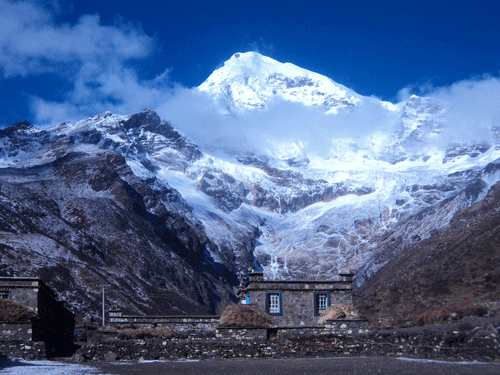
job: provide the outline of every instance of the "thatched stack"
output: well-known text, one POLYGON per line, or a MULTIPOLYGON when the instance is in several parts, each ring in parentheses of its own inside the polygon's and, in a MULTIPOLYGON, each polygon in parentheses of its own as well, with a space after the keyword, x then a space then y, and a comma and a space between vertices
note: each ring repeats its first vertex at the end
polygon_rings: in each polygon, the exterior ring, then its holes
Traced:
POLYGON ((221 316, 220 321, 220 325, 224 327, 245 327, 254 328, 267 327, 271 326, 271 317, 265 312, 254 305, 229 305, 221 316))
POLYGON ((0 299, 0 322, 10 324, 22 323, 30 321, 35 316, 34 312, 24 307, 4 299, 0 299))
POLYGON ((329 320, 346 319, 355 319, 361 317, 357 311, 354 307, 348 305, 340 304, 334 304, 327 308, 324 313, 321 314, 318 320, 318 324, 323 325, 329 320))

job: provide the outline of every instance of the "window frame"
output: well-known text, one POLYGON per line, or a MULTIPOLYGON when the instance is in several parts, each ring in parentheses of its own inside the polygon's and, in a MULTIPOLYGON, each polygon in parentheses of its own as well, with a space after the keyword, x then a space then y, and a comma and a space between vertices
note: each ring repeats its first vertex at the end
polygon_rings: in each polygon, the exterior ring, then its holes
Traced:
POLYGON ((283 314, 282 299, 282 295, 281 291, 266 291, 265 308, 266 311, 269 315, 274 316, 282 316, 283 314), (277 302, 279 311, 277 312, 271 312, 271 298, 272 296, 277 297, 278 301, 277 302))
POLYGON ((315 316, 319 316, 331 305, 330 294, 329 292, 315 292, 314 295, 314 314, 315 316), (320 297, 323 297, 326 296, 326 306, 324 310, 320 311, 320 297))

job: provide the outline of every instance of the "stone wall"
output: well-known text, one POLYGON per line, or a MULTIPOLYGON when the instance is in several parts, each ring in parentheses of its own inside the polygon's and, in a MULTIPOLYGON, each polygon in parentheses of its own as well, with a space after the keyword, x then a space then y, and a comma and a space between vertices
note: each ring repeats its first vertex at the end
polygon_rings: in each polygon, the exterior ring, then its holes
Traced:
MULTIPOLYGON (((315 314, 315 300, 316 296, 313 290, 289 289, 281 291, 281 302, 282 310, 280 315, 272 315, 272 324, 276 326, 316 326, 320 314, 315 314)), ((330 304, 343 303, 341 304, 352 305, 352 295, 350 291, 338 290, 327 292, 330 299, 330 304)), ((266 306, 267 290, 258 290, 251 293, 251 304, 254 304, 264 311, 266 311, 266 306)))
POLYGON ((39 360, 47 358, 46 353, 46 348, 44 342, 28 342, 24 340, 19 340, 11 339, 6 341, 0 340, 0 357, 6 357, 12 359, 39 360))
POLYGON ((27 323, 10 324, 0 323, 0 340, 13 340, 30 341, 32 337, 32 322, 25 322, 27 323))
POLYGON ((314 309, 314 294, 307 291, 284 291, 281 293, 282 301, 282 307, 283 311, 281 316, 272 316, 273 324, 279 326, 292 326, 305 325, 309 326, 315 324, 314 309))
POLYGON ((25 307, 31 310, 36 313, 38 312, 38 288, 34 289, 32 288, 21 288, 17 289, 10 289, 8 299, 9 300, 17 304, 25 307))
POLYGON ((282 327, 260 328, 239 328, 219 327, 216 332, 216 337, 222 339, 232 339, 240 341, 245 341, 257 339, 274 340, 282 340, 295 339, 299 337, 318 337, 326 335, 342 335, 365 334, 369 333, 369 325, 368 320, 360 319, 354 320, 347 320, 329 321, 327 325, 323 326, 317 326, 307 327, 303 326, 295 327, 282 327))
POLYGON ((220 316, 130 316, 118 314, 115 312, 110 315, 109 324, 114 327, 119 328, 141 328, 164 327, 170 328, 174 332, 178 334, 189 335, 203 335, 203 333, 214 333, 219 325, 220 316))
POLYGON ((276 329, 277 339, 291 339, 299 337, 317 337, 327 335, 352 335, 356 334, 360 335, 369 333, 369 324, 367 320, 360 319, 356 320, 339 320, 332 322, 324 326, 302 327, 281 327, 276 329))
POLYGON ((241 341, 256 340, 267 340, 269 329, 263 328, 227 328, 219 327, 216 332, 216 337, 220 339, 227 340, 236 340, 241 341))
POLYGON ((27 359, 31 360, 42 359, 46 357, 46 353, 45 344, 42 342, 32 342, 32 323, 27 321, 26 323, 10 324, 0 324, 0 357, 19 358, 27 359))
POLYGON ((319 316, 317 295, 327 295, 329 298, 326 306, 339 303, 352 306, 353 286, 353 274, 340 274, 335 280, 264 280, 263 272, 252 272, 249 276, 249 281, 242 280, 242 283, 238 289, 238 293, 241 303, 248 303, 248 296, 250 299, 250 304, 254 304, 264 311, 268 312, 272 317, 272 323, 276 326, 317 326, 317 320, 319 316), (279 293, 281 307, 280 312, 271 313, 268 308, 268 293, 279 293))

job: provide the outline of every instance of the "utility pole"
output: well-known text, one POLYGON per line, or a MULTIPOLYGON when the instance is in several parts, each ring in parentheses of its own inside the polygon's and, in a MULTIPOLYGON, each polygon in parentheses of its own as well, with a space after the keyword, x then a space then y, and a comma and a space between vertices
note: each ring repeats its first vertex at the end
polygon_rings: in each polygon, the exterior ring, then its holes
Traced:
POLYGON ((99 285, 99 287, 102 287, 102 325, 104 328, 105 324, 105 288, 110 286, 108 285, 99 285))

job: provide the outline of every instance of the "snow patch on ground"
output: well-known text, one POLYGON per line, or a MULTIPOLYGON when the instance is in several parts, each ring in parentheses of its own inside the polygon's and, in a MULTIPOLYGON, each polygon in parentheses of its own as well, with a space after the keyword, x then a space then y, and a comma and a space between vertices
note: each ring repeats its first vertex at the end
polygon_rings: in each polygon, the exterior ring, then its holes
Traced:
POLYGON ((95 368, 88 366, 76 364, 71 364, 52 361, 21 361, 0 361, 0 369, 4 366, 6 367, 1 370, 1 374, 20 375, 46 374, 55 375, 90 375, 88 374, 108 375, 107 374, 95 368))

